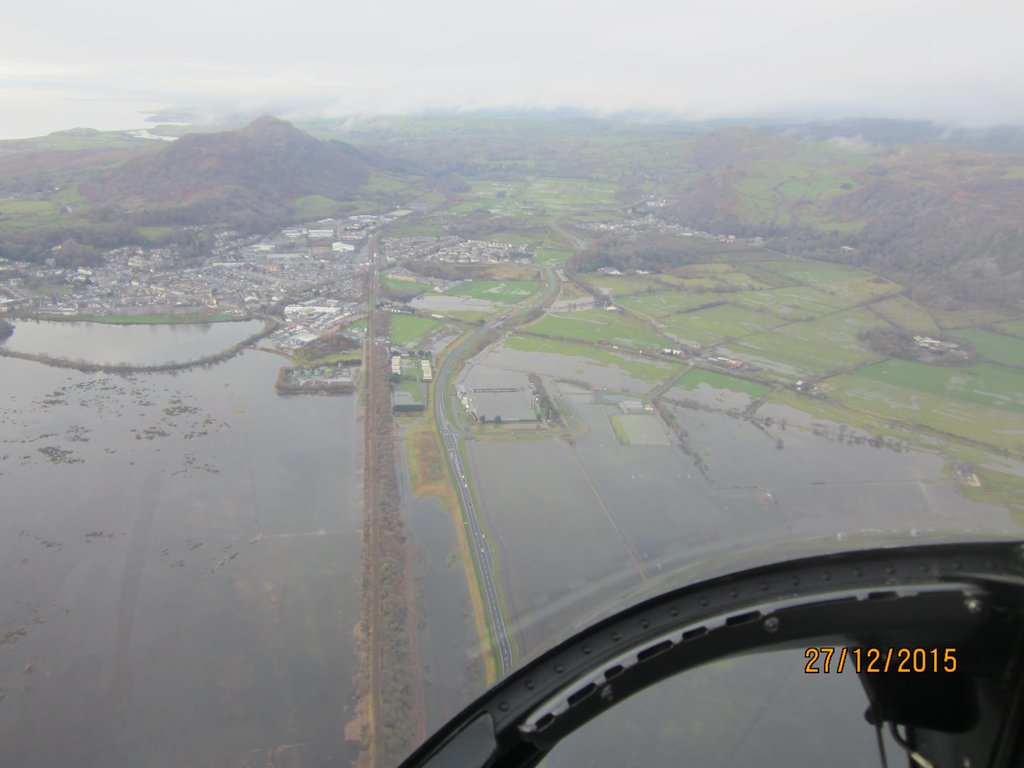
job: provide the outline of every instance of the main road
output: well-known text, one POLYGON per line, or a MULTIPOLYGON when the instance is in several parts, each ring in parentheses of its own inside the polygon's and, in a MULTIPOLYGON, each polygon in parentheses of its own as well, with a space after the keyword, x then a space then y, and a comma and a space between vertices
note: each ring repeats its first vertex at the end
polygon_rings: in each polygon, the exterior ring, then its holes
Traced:
POLYGON ((500 664, 499 677, 513 670, 513 655, 494 577, 494 563, 491 547, 480 527, 473 497, 468 484, 468 476, 458 449, 458 431, 448 417, 446 402, 449 378, 467 350, 471 349, 485 335, 506 325, 511 325, 535 308, 550 302, 557 295, 558 282, 550 267, 544 266, 546 287, 540 298, 526 307, 484 324, 470 334, 451 350, 437 374, 434 387, 434 409, 438 427, 459 494, 464 519, 468 529, 477 569, 484 591, 484 599, 497 647, 500 664))

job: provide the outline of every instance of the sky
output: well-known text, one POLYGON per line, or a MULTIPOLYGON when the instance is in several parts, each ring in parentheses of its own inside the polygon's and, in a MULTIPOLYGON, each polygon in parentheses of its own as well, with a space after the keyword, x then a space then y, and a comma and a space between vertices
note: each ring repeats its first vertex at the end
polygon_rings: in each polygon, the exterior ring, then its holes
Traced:
POLYGON ((209 115, 268 112, 291 118, 413 113, 427 109, 538 108, 574 107, 601 113, 648 111, 688 119, 740 118, 825 119, 856 116, 925 119, 969 125, 1024 123, 1024 4, 1015 0, 772 0, 635 0, 631 1, 567 0, 485 2, 481 0, 378 0, 374 2, 251 0, 244 4, 186 0, 160 4, 145 0, 52 0, 46 3, 16 3, 5 9, 0 57, 0 136, 25 135, 39 126, 133 128, 144 110, 165 106, 190 107, 209 115))

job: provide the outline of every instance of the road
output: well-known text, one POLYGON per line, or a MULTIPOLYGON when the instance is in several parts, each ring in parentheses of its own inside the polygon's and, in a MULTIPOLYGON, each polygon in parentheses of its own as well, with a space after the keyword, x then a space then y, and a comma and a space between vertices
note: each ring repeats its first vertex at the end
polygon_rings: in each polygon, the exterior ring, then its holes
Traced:
POLYGON ((513 654, 502 612, 494 577, 494 566, 491 545, 480 528, 476 509, 468 484, 468 476, 458 449, 458 431, 449 419, 445 404, 449 376, 462 359, 462 355, 490 331, 510 325, 536 307, 552 301, 557 293, 558 282, 551 268, 544 267, 546 287, 540 298, 527 307, 485 324, 473 332, 451 351, 436 376, 434 388, 434 408, 439 431, 458 490, 464 517, 476 561, 476 566, 484 588, 484 598, 497 646, 500 664, 499 678, 513 670, 513 654))

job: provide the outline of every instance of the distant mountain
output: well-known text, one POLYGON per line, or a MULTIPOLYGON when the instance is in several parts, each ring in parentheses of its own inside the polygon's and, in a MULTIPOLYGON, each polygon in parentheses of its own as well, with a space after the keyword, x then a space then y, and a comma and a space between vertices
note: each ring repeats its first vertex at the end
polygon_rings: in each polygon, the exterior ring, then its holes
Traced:
POLYGON ((765 132, 780 133, 787 136, 822 141, 833 139, 849 139, 889 147, 902 144, 908 145, 940 142, 949 146, 997 154, 1011 154, 1024 155, 1024 127, 1018 126, 970 127, 945 125, 931 122, 889 119, 845 119, 826 122, 767 128, 765 132))
POLYGON ((693 139, 685 147, 679 169, 665 179, 661 189, 669 201, 664 213, 683 223, 723 234, 758 235, 778 251, 858 265, 899 280, 917 297, 940 302, 949 299, 994 302, 1024 310, 1024 157, 1010 152, 995 153, 963 148, 966 139, 1013 137, 1015 128, 959 133, 960 140, 938 141, 932 124, 897 121, 863 120, 816 126, 812 139, 739 127, 718 130, 693 139))
POLYGON ((231 221, 239 217, 274 216, 296 198, 316 194, 340 200, 354 195, 368 179, 370 162, 354 147, 338 141, 323 142, 293 127, 290 123, 271 117, 261 117, 240 130, 206 134, 190 134, 113 169, 95 175, 80 188, 92 204, 111 206, 130 214, 137 224, 199 224, 231 221))

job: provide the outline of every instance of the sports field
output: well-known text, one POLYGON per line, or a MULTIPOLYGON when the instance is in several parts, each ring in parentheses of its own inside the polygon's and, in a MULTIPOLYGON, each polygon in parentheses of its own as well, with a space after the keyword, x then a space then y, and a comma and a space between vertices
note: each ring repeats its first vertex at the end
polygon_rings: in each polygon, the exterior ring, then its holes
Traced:
POLYGON ((395 314, 390 319, 390 338, 393 344, 403 346, 415 343, 433 330, 439 324, 436 319, 426 318, 413 315, 395 314))

